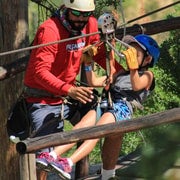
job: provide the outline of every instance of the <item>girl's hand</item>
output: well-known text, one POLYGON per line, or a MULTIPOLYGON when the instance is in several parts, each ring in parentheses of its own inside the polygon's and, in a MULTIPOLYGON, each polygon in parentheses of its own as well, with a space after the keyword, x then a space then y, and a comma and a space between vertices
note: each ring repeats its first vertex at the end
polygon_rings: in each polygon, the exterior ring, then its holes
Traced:
POLYGON ((126 57, 126 61, 127 65, 128 66, 130 70, 135 70, 139 68, 139 66, 137 58, 137 52, 135 48, 131 47, 130 48, 122 52, 125 56, 126 57))

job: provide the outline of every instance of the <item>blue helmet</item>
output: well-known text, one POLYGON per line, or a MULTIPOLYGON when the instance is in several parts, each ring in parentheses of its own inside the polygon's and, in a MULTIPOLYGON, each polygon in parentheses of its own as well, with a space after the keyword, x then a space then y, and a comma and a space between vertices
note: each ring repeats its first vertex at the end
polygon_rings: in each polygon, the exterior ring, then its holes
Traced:
POLYGON ((149 54, 150 55, 152 56, 152 60, 150 66, 151 67, 153 67, 158 60, 160 55, 160 52, 159 47, 157 43, 154 39, 147 35, 142 34, 140 35, 135 36, 135 38, 144 48, 149 54))

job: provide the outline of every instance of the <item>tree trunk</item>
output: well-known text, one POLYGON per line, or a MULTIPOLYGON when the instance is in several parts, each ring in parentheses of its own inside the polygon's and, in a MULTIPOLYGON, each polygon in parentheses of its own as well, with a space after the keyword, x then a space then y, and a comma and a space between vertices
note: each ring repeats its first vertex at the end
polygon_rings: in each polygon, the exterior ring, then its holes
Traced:
MULTIPOLYGON (((10 108, 17 98, 21 91, 22 87, 22 81, 23 73, 21 73, 16 76, 8 79, 0 83, 0 89, 0 136, 1 141, 0 150, 0 162, 1 166, 0 171, 0 179, 5 180, 3 179, 10 180, 19 180, 19 156, 16 152, 15 145, 9 141, 9 138, 7 134, 6 127, 6 121, 10 108)), ((27 21, 28 17, 28 1, 20 0, 0 0, 0 52, 16 49, 27 46, 28 44, 28 39, 27 35, 28 29, 28 25, 27 21)), ((9 63, 25 55, 23 52, 18 54, 5 56, 0 58, 0 65, 9 63)))

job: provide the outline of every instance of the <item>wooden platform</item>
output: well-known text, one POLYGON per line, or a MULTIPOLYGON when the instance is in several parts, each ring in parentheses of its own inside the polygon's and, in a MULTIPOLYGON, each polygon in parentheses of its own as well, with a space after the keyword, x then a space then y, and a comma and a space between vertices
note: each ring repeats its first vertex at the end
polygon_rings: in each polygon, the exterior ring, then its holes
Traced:
MULTIPOLYGON (((151 167, 145 168, 145 169, 149 169, 149 172, 147 173, 142 171, 142 169, 144 169, 142 166, 142 158, 138 149, 137 151, 133 152, 126 156, 122 157, 119 158, 117 162, 116 169, 116 174, 119 180, 145 180, 149 179, 154 180, 180 180, 180 156, 172 165, 168 164, 170 163, 162 164, 162 168, 158 169, 160 171, 158 175, 151 172, 155 167, 156 166, 151 165, 151 167)), ((78 180, 100 180, 100 174, 101 164, 97 164, 99 165, 91 165, 90 168, 90 175, 87 177, 85 177, 78 180)), ((157 163, 155 162, 154 162, 155 164, 157 163)), ((157 155, 158 157, 158 152, 157 155)))
MULTIPOLYGON (((117 162, 116 169, 116 176, 117 176, 119 180, 180 180, 180 152, 179 150, 179 154, 177 151, 179 148, 180 151, 180 146, 178 144, 176 150, 176 151, 179 156, 175 156, 179 158, 173 159, 173 150, 168 154, 166 150, 161 150, 157 152, 156 151, 155 157, 151 157, 151 162, 147 161, 143 157, 140 150, 139 149, 133 152, 126 156, 122 157, 119 158, 117 162), (171 158, 172 157, 170 161, 169 160, 169 154, 171 158)), ((77 179, 73 178, 73 180, 101 180, 100 176, 101 166, 103 164, 96 164, 94 165, 90 165, 89 170, 89 176, 77 179)), ((57 175, 51 174, 50 174, 48 178, 48 180, 58 180, 60 179, 57 175)), ((74 175, 74 168, 73 170, 73 177, 74 175)))
MULTIPOLYGON (((170 163, 162 164, 162 168, 160 170, 163 172, 160 172, 159 176, 158 176, 152 172, 153 170, 156 166, 151 165, 151 166, 144 168, 149 170, 147 173, 143 172, 142 157, 139 150, 137 150, 124 157, 120 157, 117 162, 116 169, 116 174, 119 180, 145 180, 149 179, 154 180, 180 180, 180 157, 171 165, 168 164, 170 163), (148 176, 152 176, 152 177, 150 177, 148 176), (153 177, 153 176, 157 176, 155 177, 153 177)), ((79 180, 101 180, 100 175, 101 168, 101 164, 97 164, 95 165, 90 165, 89 170, 89 176, 81 178, 77 179, 79 180)), ((50 174, 48 178, 48 180, 58 180, 60 179, 57 175, 51 174, 50 174)), ((74 175, 74 170, 73 172, 73 177, 74 175)), ((78 180, 76 179, 72 178, 74 179, 72 180, 78 180)), ((158 157, 158 152, 157 155, 158 157)))

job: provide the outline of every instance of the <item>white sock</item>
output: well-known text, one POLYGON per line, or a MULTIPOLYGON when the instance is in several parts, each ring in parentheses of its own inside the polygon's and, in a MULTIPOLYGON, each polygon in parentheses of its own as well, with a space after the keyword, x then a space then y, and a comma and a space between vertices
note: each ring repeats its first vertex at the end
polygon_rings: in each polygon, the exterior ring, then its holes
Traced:
POLYGON ((55 159, 57 159, 57 154, 53 151, 52 151, 48 154, 51 156, 55 159))
POLYGON ((73 166, 73 162, 72 161, 70 158, 67 158, 67 160, 70 166, 72 167, 73 166))
POLYGON ((107 180, 112 177, 115 177, 115 169, 110 170, 106 170, 102 168, 101 171, 102 178, 101 176, 102 180, 107 180))

